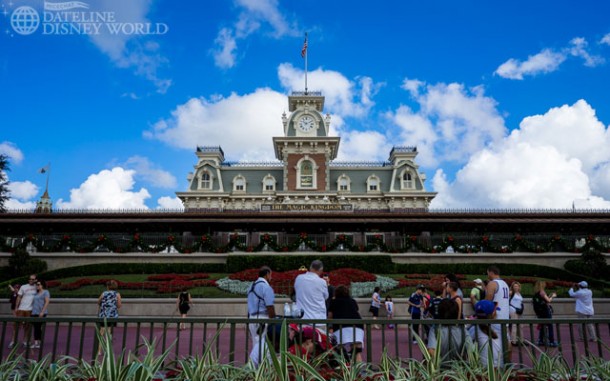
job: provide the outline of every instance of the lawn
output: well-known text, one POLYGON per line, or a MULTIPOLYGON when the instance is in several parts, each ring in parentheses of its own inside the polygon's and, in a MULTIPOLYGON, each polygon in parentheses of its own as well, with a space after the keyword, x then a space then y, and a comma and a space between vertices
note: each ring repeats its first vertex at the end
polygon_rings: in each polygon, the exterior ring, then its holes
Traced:
MULTIPOLYGON (((63 290, 59 287, 50 287, 49 290, 54 297, 69 298, 97 298, 106 288, 102 285, 84 285, 79 288, 72 290, 63 290)), ((188 289, 193 298, 243 298, 244 296, 227 292, 216 287, 207 287, 193 287, 188 289)), ((141 289, 119 289, 121 295, 126 298, 160 298, 175 297, 179 292, 160 292, 142 287, 141 289)), ((85 277, 90 279, 106 279, 111 278, 123 282, 146 282, 148 278, 151 274, 126 274, 108 276, 98 275, 85 277)), ((395 298, 404 298, 409 297, 415 288, 414 286, 400 287, 400 286, 384 293, 384 296, 389 295, 395 298)), ((555 292, 561 297, 566 297, 569 287, 556 286, 548 288, 548 292, 555 292)), ((522 282, 522 294, 526 297, 531 297, 533 294, 533 283, 522 282)), ((84 277, 68 277, 54 280, 61 282, 62 286, 83 279, 84 277)), ((407 279, 404 274, 379 274, 399 281, 407 279)), ((208 279, 217 280, 228 276, 230 274, 222 273, 210 273, 208 279)), ((464 283, 470 284, 470 282, 480 276, 474 275, 466 275, 464 283)), ((471 287, 465 285, 463 291, 465 296, 469 295, 471 287)), ((599 297, 603 296, 603 290, 594 290, 594 296, 599 297)), ((417 280, 417 278, 410 278, 418 283, 428 284, 426 279, 417 280)), ((542 278, 528 278, 531 279, 544 279, 542 278)), ((550 283, 554 280, 548 280, 550 283)))

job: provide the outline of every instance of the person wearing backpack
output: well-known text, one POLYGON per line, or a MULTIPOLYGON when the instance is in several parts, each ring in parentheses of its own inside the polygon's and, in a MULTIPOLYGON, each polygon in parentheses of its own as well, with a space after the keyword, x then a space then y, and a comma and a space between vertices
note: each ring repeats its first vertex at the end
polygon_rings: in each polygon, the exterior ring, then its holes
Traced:
MULTIPOLYGON (((524 309, 523 298, 521 294, 521 284, 516 281, 511 284, 509 293, 510 317, 511 320, 516 320, 520 319, 523 313, 524 309)), ((521 344, 523 341, 521 330, 521 326, 517 323, 509 325, 510 332, 511 344, 514 346, 521 344)))
MULTIPOLYGON (((553 310, 551 305, 552 299, 556 297, 556 293, 552 293, 549 297, 545 291, 546 285, 545 281, 539 280, 535 282, 534 289, 534 295, 532 300, 534 311, 537 317, 541 319, 552 319, 553 310)), ((556 347, 559 345, 555 342, 554 335, 553 324, 540 324, 539 335, 537 345, 540 346, 545 346, 556 347)))
POLYGON ((272 272, 269 266, 262 266, 259 271, 259 278, 253 283, 248 292, 247 296, 248 316, 252 321, 248 325, 252 341, 252 349, 250 353, 250 358, 257 368, 264 358, 269 355, 265 339, 268 329, 267 324, 261 323, 257 323, 254 319, 268 319, 276 317, 274 305, 275 299, 274 289, 268 284, 272 278, 272 272))
POLYGON ((475 279, 474 281, 475 287, 473 287, 470 293, 470 299, 473 310, 477 302, 485 299, 486 293, 483 285, 483 281, 480 279, 475 279))

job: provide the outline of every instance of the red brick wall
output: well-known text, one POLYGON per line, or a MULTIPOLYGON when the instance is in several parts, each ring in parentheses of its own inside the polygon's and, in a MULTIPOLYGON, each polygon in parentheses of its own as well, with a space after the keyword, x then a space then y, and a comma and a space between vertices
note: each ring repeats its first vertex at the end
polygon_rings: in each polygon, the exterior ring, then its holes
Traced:
MULTIPOLYGON (((308 154, 307 156, 316 163, 318 167, 317 174, 317 188, 312 190, 320 191, 324 191, 326 182, 326 173, 325 154, 308 154)), ((287 161, 288 165, 288 189, 286 190, 292 191, 296 191, 297 180, 296 175, 297 173, 295 168, 297 164, 305 155, 293 155, 295 154, 289 156, 287 161)))

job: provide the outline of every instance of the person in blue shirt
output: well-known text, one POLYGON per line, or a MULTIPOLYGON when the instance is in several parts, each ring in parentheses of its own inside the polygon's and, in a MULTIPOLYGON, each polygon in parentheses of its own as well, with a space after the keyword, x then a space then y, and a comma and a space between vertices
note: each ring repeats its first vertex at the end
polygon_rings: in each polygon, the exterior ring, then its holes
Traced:
MULTIPOLYGON (((418 285, 416 290, 410 297, 407 302, 409 306, 408 311, 410 312, 412 320, 421 320, 422 311, 424 310, 424 292, 426 288, 423 284, 418 285)), ((413 330, 415 334, 420 335, 419 328, 419 324, 413 323, 413 330)), ((414 338, 412 343, 417 343, 416 339, 414 338)))
MULTIPOLYGON (((259 271, 259 277, 252 285, 249 290, 247 295, 248 313, 249 319, 270 319, 276 316, 274 307, 275 297, 274 291, 269 283, 272 278, 272 270, 267 266, 262 266, 259 271)), ((265 339, 267 332, 267 324, 260 324, 254 321, 248 325, 252 341, 252 350, 250 353, 250 358, 255 366, 259 366, 264 356, 268 357, 269 353, 267 348, 265 339)))

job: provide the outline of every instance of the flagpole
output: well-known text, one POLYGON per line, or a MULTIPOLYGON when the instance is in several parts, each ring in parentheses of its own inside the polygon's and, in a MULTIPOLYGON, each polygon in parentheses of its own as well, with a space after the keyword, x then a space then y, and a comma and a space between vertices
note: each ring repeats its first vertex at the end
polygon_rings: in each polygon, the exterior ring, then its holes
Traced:
POLYGON ((50 175, 50 172, 51 166, 49 162, 48 166, 47 177, 46 181, 46 185, 45 192, 48 192, 48 188, 50 175))
MULTIPOLYGON (((308 66, 307 68, 308 62, 308 46, 307 47, 306 45, 305 56, 305 95, 309 94, 308 93, 307 80, 307 76, 308 66)), ((307 42, 308 36, 307 32, 306 34, 305 32, 305 40, 307 45, 308 45, 308 41, 307 42)))

